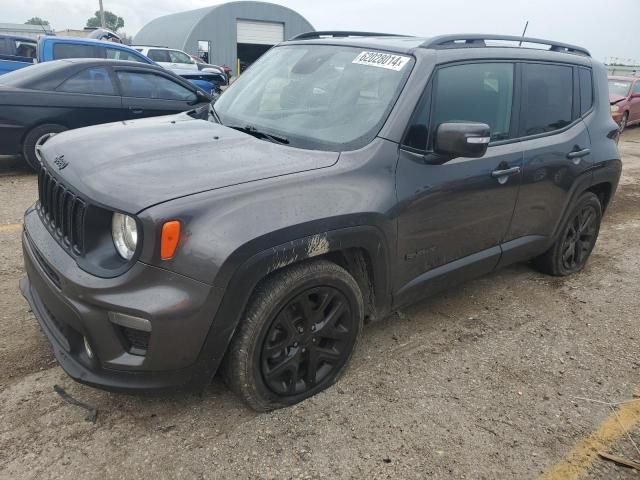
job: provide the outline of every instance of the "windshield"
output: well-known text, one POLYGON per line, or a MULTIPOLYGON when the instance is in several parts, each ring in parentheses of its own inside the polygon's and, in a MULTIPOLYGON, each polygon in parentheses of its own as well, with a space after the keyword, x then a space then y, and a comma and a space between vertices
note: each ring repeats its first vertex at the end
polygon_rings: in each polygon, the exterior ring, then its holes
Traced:
POLYGON ((610 79, 608 82, 609 89, 609 93, 615 95, 626 97, 629 91, 632 82, 625 81, 615 80, 610 79))
POLYGON ((370 142, 377 134, 394 103, 413 65, 412 57, 380 52, 367 52, 359 48, 317 45, 290 45, 271 49, 230 87, 214 105, 223 124, 236 127, 250 127, 287 140, 289 145, 302 148, 340 151, 360 148, 370 142))

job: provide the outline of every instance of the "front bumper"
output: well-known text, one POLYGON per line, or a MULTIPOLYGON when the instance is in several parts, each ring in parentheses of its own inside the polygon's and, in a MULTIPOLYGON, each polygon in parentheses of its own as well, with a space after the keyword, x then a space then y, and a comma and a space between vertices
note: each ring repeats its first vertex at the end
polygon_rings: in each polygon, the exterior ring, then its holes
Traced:
POLYGON ((202 384, 210 380, 215 371, 215 365, 201 354, 221 297, 220 290, 192 279, 155 267, 138 262, 128 271, 117 278, 105 279, 93 276, 80 269, 74 260, 55 240, 43 224, 34 208, 26 212, 22 243, 27 277, 20 282, 20 287, 51 344, 58 362, 71 377, 80 382, 107 389, 128 391, 188 387, 202 384), (133 353, 120 325, 116 325, 110 320, 108 312, 117 312, 148 320, 151 327, 146 351, 142 354, 133 353), (86 338, 94 354, 92 359, 87 353, 84 344, 86 338))

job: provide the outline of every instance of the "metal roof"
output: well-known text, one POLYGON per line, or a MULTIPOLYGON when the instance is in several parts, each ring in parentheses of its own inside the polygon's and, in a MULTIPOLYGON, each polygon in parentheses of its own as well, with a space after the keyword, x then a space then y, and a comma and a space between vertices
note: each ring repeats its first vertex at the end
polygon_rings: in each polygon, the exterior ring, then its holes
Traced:
POLYGON ((267 2, 251 1, 233 1, 231 2, 220 2, 216 5, 167 15, 156 18, 147 24, 139 31, 134 40, 136 44, 147 43, 146 38, 154 39, 159 38, 163 39, 162 43, 168 45, 180 45, 206 17, 210 16, 214 11, 222 7, 243 6, 252 6, 251 4, 271 7, 275 9, 286 10, 296 15, 300 15, 290 8, 280 5, 267 2))
POLYGON ((3 31, 17 31, 33 33, 39 33, 41 34, 45 32, 49 34, 54 32, 51 26, 43 25, 30 25, 24 24, 4 23, 0 23, 0 33, 3 31))

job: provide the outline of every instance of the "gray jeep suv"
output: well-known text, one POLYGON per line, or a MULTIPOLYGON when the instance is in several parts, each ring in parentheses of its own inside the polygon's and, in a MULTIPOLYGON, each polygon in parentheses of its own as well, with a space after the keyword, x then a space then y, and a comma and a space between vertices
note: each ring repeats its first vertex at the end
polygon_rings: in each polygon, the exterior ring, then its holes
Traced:
POLYGON ((38 202, 25 213, 23 243, 27 276, 20 285, 66 373, 82 383, 115 390, 143 390, 206 384, 219 369, 232 389, 255 409, 266 410, 293 404, 330 386, 345 369, 365 323, 442 289, 515 262, 531 260, 538 269, 553 275, 567 275, 582 270, 596 242, 602 215, 614 195, 622 168, 617 147, 618 128, 610 117, 605 68, 580 47, 536 39, 481 35, 456 35, 421 38, 350 32, 315 32, 294 38, 270 50, 229 88, 214 105, 177 115, 79 129, 56 136, 43 147, 38 202))

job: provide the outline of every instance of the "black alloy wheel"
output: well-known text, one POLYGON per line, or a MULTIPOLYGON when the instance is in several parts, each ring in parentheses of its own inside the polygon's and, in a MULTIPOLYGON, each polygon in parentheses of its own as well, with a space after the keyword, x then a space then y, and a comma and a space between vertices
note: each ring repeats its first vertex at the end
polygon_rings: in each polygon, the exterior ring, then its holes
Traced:
POLYGON ((602 218, 603 205, 600 199, 595 193, 586 191, 577 199, 554 242, 547 251, 533 260, 533 262, 537 269, 544 273, 557 276, 565 276, 578 272, 584 268, 596 243, 602 218))
POLYGON ((323 259, 295 264, 275 272, 257 286, 249 301, 225 355, 221 369, 227 385, 251 407, 258 411, 267 411, 295 404, 331 386, 346 369, 362 331, 364 319, 364 301, 359 285, 350 273, 338 264, 323 259))
POLYGON ((342 368, 351 354, 352 346, 359 331, 350 307, 344 295, 334 287, 322 286, 306 290, 290 300, 274 319, 264 339, 261 355, 261 372, 266 386, 279 396, 298 395, 303 394, 312 389, 342 368))
POLYGON ((579 270, 583 267, 595 244, 599 228, 599 215, 593 205, 587 205, 578 212, 568 224, 565 232, 564 241, 561 248, 562 256, 562 261, 564 269, 568 271, 575 271, 579 270))

